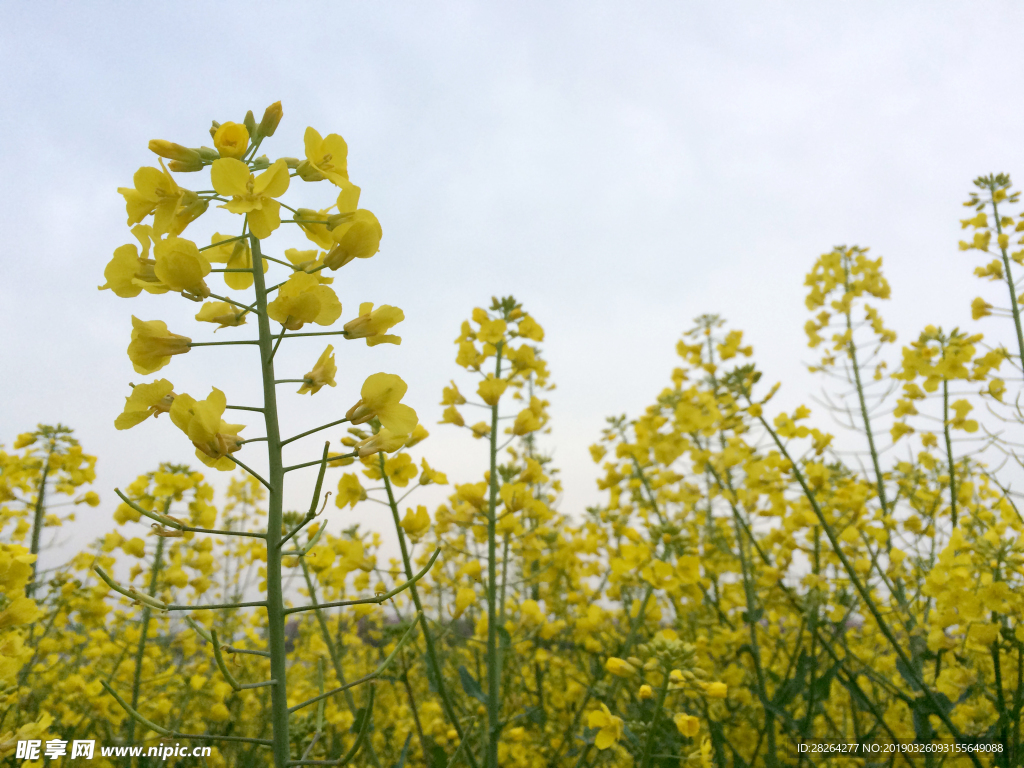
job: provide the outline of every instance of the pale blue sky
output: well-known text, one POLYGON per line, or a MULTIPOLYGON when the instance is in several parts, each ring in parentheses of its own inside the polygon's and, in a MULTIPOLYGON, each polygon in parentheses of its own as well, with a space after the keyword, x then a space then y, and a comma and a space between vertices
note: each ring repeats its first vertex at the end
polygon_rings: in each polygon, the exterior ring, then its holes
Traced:
MULTIPOLYGON (((794 404, 813 383, 801 370, 805 360, 802 276, 816 255, 840 243, 865 245, 884 257, 895 300, 883 312, 905 340, 925 323, 970 324, 969 300, 987 289, 969 276, 973 261, 958 251, 960 205, 977 174, 1020 169, 1023 65, 1020 44, 1024 8, 1014 3, 626 3, 578 2, 178 3, 174 5, 7 3, 0 8, 0 202, 3 248, 0 300, 7 323, 0 374, 0 441, 43 421, 73 425, 87 450, 98 454, 102 508, 87 513, 90 534, 107 528, 114 487, 163 460, 194 461, 189 443, 165 420, 120 433, 112 426, 135 375, 125 354, 132 312, 195 337, 194 306, 168 296, 123 300, 96 289, 113 248, 130 240, 118 187, 155 158, 145 149, 149 138, 209 144, 207 127, 282 99, 286 116, 269 152, 299 155, 305 126, 342 133, 350 144, 350 172, 385 229, 382 252, 371 261, 344 268, 336 284, 348 319, 364 300, 399 305, 406 312, 401 348, 339 344, 339 387, 285 410, 297 430, 351 404, 365 375, 385 369, 410 381, 409 400, 434 434, 424 452, 454 480, 474 480, 482 445, 438 426, 440 389, 455 373, 453 340, 463 317, 494 294, 514 293, 547 329, 546 354, 560 388, 553 397, 554 434, 545 439, 564 470, 567 512, 597 500, 587 449, 610 413, 638 413, 662 387, 674 365, 674 342, 700 312, 718 312, 746 331, 769 378, 791 381, 781 402, 794 404)), ((211 385, 233 389, 231 401, 257 397, 252 383, 240 385, 246 354, 223 357, 197 350, 162 371, 181 390, 203 397, 211 385)), ((279 358, 301 376, 323 345, 296 343, 279 358)))

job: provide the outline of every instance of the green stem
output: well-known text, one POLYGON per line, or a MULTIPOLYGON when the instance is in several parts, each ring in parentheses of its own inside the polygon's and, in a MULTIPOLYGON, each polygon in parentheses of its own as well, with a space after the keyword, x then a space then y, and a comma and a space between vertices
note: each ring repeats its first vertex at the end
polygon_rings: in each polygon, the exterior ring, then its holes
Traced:
MULTIPOLYGON (((284 593, 282 579, 282 556, 280 542, 282 536, 284 475, 272 353, 273 336, 267 312, 267 295, 265 279, 261 269, 253 268, 257 306, 257 313, 264 399, 263 404, 266 429, 269 470, 269 489, 266 549, 268 643, 270 654, 270 677, 278 682, 270 690, 272 714, 274 763, 276 768, 286 768, 290 759, 289 718, 287 691, 287 672, 284 593)), ((254 264, 261 264, 262 257, 259 240, 252 236, 251 243, 254 264)))
POLYGON ((190 342, 188 347, 224 346, 229 345, 257 345, 262 343, 258 340, 236 340, 234 341, 210 342, 190 342))
MULTIPOLYGON (((384 453, 378 453, 380 469, 384 482, 400 547, 407 580, 411 581, 410 591, 414 604, 419 615, 427 652, 426 657, 435 681, 445 714, 461 741, 465 739, 465 733, 452 704, 438 660, 436 648, 416 584, 413 580, 414 574, 404 532, 401 526, 398 507, 389 478, 385 471, 384 453)), ((472 767, 477 768, 477 763, 471 751, 467 749, 466 756, 472 767)))
POLYGON ((652 749, 655 738, 657 722, 664 705, 664 702, 668 691, 669 677, 666 672, 663 685, 659 690, 652 718, 650 724, 642 758, 640 768, 648 768, 652 755, 652 749))
MULTIPOLYGON (((318 602, 315 586, 310 575, 308 567, 304 559, 300 563, 311 601, 322 637, 328 651, 338 682, 343 686, 347 686, 347 681, 338 651, 337 645, 331 636, 324 613, 318 602)), ((358 710, 350 688, 345 687, 343 691, 347 705, 353 717, 357 715, 358 710)), ((372 763, 379 768, 380 763, 372 744, 369 747, 369 755, 372 763)), ((374 687, 369 692, 373 695, 374 687)))
MULTIPOLYGON (((143 605, 139 640, 135 658, 135 664, 131 702, 132 709, 137 709, 140 691, 145 650, 152 609, 147 605, 143 605)), ((158 536, 156 550, 150 576, 148 595, 152 598, 156 596, 158 579, 161 570, 164 545, 164 538, 158 536)), ((135 727, 135 720, 129 717, 127 743, 134 743, 135 727)), ((170 498, 164 504, 163 513, 166 515, 170 506, 170 498)))
POLYGON ((943 428, 947 455, 949 478, 950 500, 952 527, 956 528, 958 519, 957 508, 957 494, 954 458, 951 440, 949 417, 949 404, 948 381, 944 379, 942 383, 943 391, 943 428))
MULTIPOLYGON (((501 663, 497 632, 498 628, 497 593, 496 512, 499 489, 497 473, 497 452, 499 409, 496 402, 491 408, 492 414, 489 442, 489 495, 487 525, 488 569, 487 596, 488 625, 487 646, 487 678, 488 682, 487 697, 488 728, 487 749, 484 764, 486 768, 498 768, 498 740, 500 729, 500 693, 501 663)), ((500 341, 496 344, 495 378, 500 380, 503 345, 500 341)))
POLYGON ((40 548, 41 534, 45 517, 45 498, 46 484, 50 468, 50 458, 55 448, 52 443, 45 459, 34 509, 32 536, 30 548, 30 554, 36 556, 31 565, 32 570, 31 577, 25 591, 26 597, 30 597, 35 593, 38 558, 40 548))
MULTIPOLYGON (((249 236, 247 234, 238 236, 219 241, 215 243, 205 246, 196 249, 200 252, 228 244, 240 240, 245 239, 249 236)), ((231 270, 234 271, 251 271, 251 269, 245 269, 243 270, 231 270)))
MULTIPOLYGON (((913 678, 914 684, 919 687, 938 716, 958 743, 965 743, 962 734, 936 699, 932 691, 918 673, 911 659, 898 641, 843 549, 834 528, 827 520, 814 494, 779 436, 762 415, 758 419, 790 466, 795 477, 804 495, 808 500, 825 533, 834 552, 840 561, 848 577, 874 619, 879 629, 913 678)), ((974 753, 967 753, 975 768, 983 768, 980 762, 974 753)))
MULTIPOLYGON (((325 424, 289 438, 282 441, 281 445, 283 446, 319 431, 347 422, 349 418, 343 418, 336 421, 325 424)), ((305 380, 296 380, 300 382, 305 380)))
MULTIPOLYGON (((1010 259, 1006 248, 1000 246, 1001 255, 1004 267, 1004 273, 1010 298, 1012 316, 1013 316, 1018 344, 1020 365, 1024 369, 1024 330, 1022 330, 1022 324, 1020 310, 1015 291, 1015 286, 1012 276, 1010 259)), ((993 215, 996 225, 997 236, 1002 234, 1001 224, 998 212, 997 203, 992 199, 993 215)))

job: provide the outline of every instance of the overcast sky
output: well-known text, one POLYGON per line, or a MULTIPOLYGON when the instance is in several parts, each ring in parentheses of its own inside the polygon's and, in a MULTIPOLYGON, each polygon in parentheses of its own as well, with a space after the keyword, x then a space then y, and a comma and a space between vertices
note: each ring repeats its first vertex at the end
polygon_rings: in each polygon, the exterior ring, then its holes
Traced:
MULTIPOLYGON (((0 378, 0 442, 41 422, 69 424, 98 461, 101 509, 85 512, 90 535, 108 529, 116 487, 163 460, 196 462, 187 440, 165 419, 119 433, 112 426, 135 375, 126 356, 131 316, 167 320, 173 331, 206 339, 192 320, 196 306, 169 295, 125 300, 95 289, 114 248, 131 240, 117 187, 129 184, 138 166, 155 164, 147 140, 160 137, 192 146, 210 143, 207 127, 283 100, 285 119, 267 149, 271 155, 300 155, 305 126, 342 134, 349 143, 349 173, 385 230, 380 255, 342 270, 335 285, 350 320, 363 300, 404 308, 401 347, 338 343, 339 384, 304 403, 286 397, 286 433, 298 431, 349 408, 365 375, 384 369, 410 382, 408 400, 434 435, 423 451, 454 480, 475 480, 483 446, 450 427, 438 427, 440 388, 457 373, 453 340, 464 317, 495 294, 514 294, 548 331, 544 348, 559 388, 552 398, 553 433, 544 439, 564 472, 566 512, 598 500, 587 450, 611 413, 637 414, 668 381, 678 335, 701 313, 717 311, 746 332, 769 379, 787 381, 783 403, 794 404, 816 385, 805 373, 803 276, 815 256, 837 244, 860 244, 883 256, 895 300, 882 310, 905 342, 927 323, 971 326, 969 302, 977 294, 996 295, 969 275, 975 261, 957 251, 961 206, 977 174, 1020 169, 1023 63, 1020 44, 1024 7, 1016 3, 826 3, 548 2, 387 2, 131 4, 5 3, 0 9, 0 212, 3 227, 0 296, 6 322, 0 378)), ((254 355, 194 350, 159 373, 199 398, 218 385, 234 401, 256 402, 254 355)), ((303 375, 324 343, 294 343, 278 357, 281 375, 303 375)), ((185 234, 197 237, 211 229, 237 226, 228 213, 216 210, 185 234)), ((267 244, 279 251, 304 241, 284 231, 267 244)), ((308 200, 330 200, 325 185, 309 185, 308 200)), ((372 510, 343 518, 373 521, 372 510)))

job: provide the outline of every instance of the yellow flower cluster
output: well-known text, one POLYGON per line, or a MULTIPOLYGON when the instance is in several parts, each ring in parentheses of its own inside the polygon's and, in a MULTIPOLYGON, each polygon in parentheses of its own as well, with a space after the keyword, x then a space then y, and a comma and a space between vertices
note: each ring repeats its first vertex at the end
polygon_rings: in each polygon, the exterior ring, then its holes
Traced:
POLYGON ((235 345, 252 350, 261 403, 230 405, 242 386, 229 376, 200 401, 162 378, 133 385, 116 428, 169 423, 185 434, 204 466, 236 472, 220 502, 201 473, 166 463, 120 490, 114 530, 59 567, 36 571, 38 555, 53 556, 42 533, 70 518, 56 498, 95 507, 93 463, 64 427, 39 427, 0 456, 0 665, 0 758, 11 755, 19 740, 69 738, 148 745, 171 739, 212 745, 209 766, 353 765, 494 768, 832 765, 835 760, 799 751, 809 743, 929 746, 953 766, 1020 765, 1024 751, 1024 517, 1003 465, 1021 466, 1019 393, 1024 347, 1014 270, 1024 263, 1009 234, 1024 231, 1007 176, 981 177, 969 202, 974 237, 960 247, 995 257, 977 273, 1009 294, 1007 309, 994 294, 971 305, 975 319, 1009 319, 1008 347, 977 333, 927 326, 893 361, 885 358, 896 341, 879 308, 892 295, 879 259, 857 246, 838 247, 816 259, 806 280, 809 346, 822 354, 812 369, 834 382, 821 402, 850 432, 833 436, 806 405, 779 410, 741 332, 706 314, 677 343, 678 363, 642 414, 612 417, 592 450, 602 502, 585 510, 564 508, 558 470, 549 451, 551 383, 540 324, 511 296, 474 309, 455 339, 457 375, 441 392, 442 427, 454 427, 484 454, 483 475, 458 476, 422 451, 428 433, 408 404, 406 381, 385 371, 346 381, 329 344, 303 375, 277 379, 273 366, 279 345, 322 334, 396 345, 402 309, 367 302, 336 331, 343 306, 326 272, 376 254, 382 230, 348 176, 347 145, 339 135, 304 131, 304 159, 258 155, 282 119, 278 103, 262 117, 212 125, 213 149, 152 141, 161 168, 141 168, 122 193, 137 242, 115 250, 103 286, 120 297, 163 302, 173 295, 204 304, 195 318, 239 337, 203 342, 172 333, 161 320, 134 320, 129 356, 138 374, 149 375, 196 348, 235 345), (276 388, 287 382, 322 402, 325 423, 282 435, 276 388), (217 234, 203 247, 182 236, 212 202, 239 217, 240 234, 217 234), (324 209, 291 208, 283 199, 295 178, 337 190, 336 203, 324 209), (285 509, 285 482, 308 479, 309 508, 285 509), (360 505, 382 511, 380 530, 364 531, 347 516, 360 505), (319 451, 299 455, 300 440, 338 427, 346 430, 319 451), (212 190, 191 192, 174 175, 210 169, 212 190), (410 495, 429 485, 449 487, 444 502, 432 509, 410 495), (316 248, 273 251, 265 241, 290 232, 316 248))

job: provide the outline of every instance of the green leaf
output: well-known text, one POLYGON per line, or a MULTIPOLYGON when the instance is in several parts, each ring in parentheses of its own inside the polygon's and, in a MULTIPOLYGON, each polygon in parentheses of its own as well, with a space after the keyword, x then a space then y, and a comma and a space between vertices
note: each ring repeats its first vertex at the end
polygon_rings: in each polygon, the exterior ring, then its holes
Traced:
POLYGON ((443 748, 431 739, 428 738, 427 763, 430 768, 446 768, 449 762, 447 754, 443 748))
POLYGON ((752 611, 744 611, 741 616, 745 624, 754 624, 760 621, 764 614, 764 610, 761 608, 757 608, 752 611))
POLYGON ((487 699, 479 683, 473 678, 464 665, 461 665, 458 669, 462 686, 466 694, 482 703, 487 704, 487 699))
POLYGON ((425 654, 424 659, 424 664, 429 690, 433 693, 438 693, 440 687, 435 672, 434 667, 429 662, 429 660, 425 654))
POLYGON ((527 720, 539 726, 543 726, 547 721, 546 712, 539 707, 534 707, 529 710, 526 715, 527 720))
POLYGON ((511 636, 505 627, 498 627, 497 632, 499 639, 499 645, 503 653, 511 647, 511 636))

